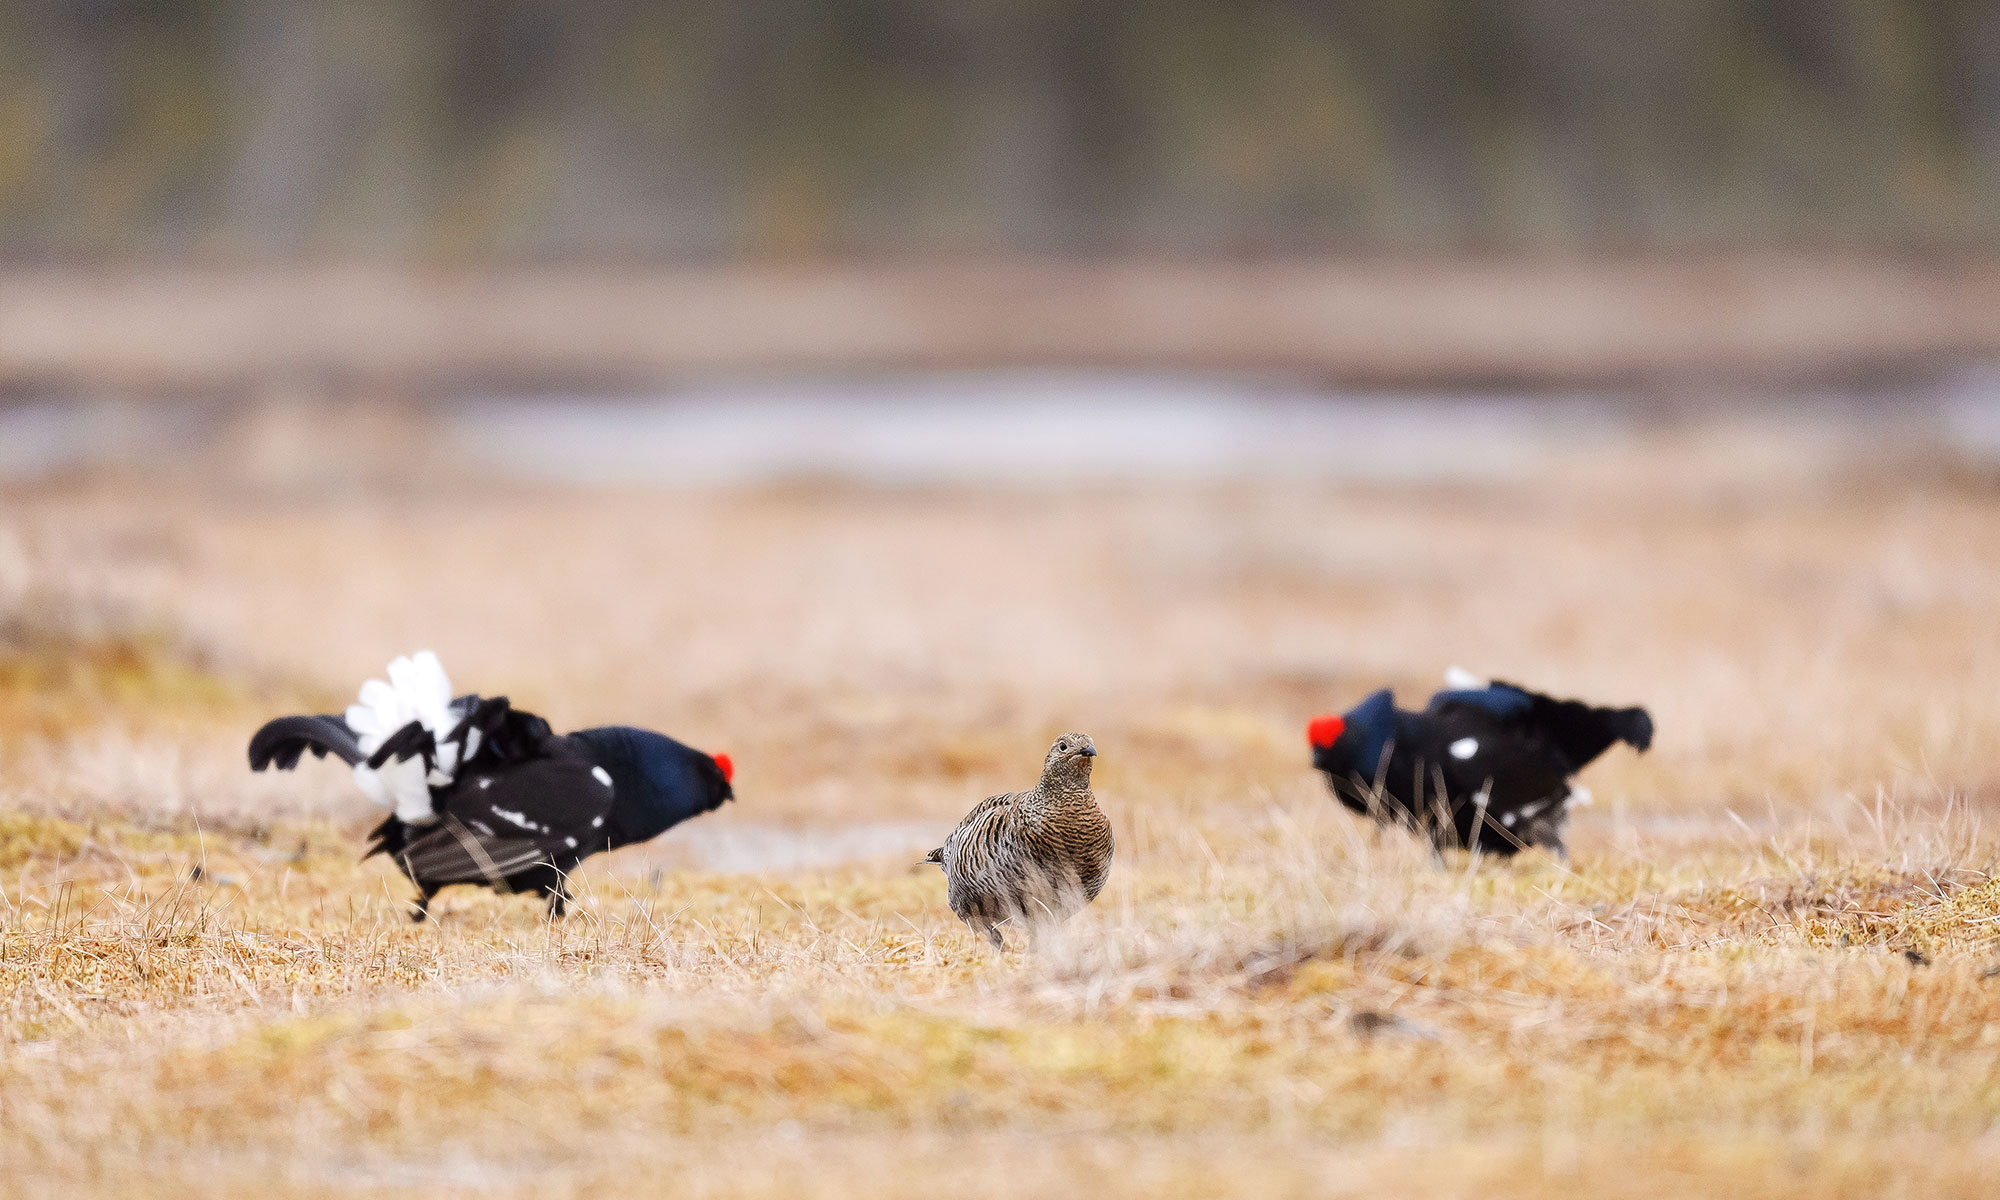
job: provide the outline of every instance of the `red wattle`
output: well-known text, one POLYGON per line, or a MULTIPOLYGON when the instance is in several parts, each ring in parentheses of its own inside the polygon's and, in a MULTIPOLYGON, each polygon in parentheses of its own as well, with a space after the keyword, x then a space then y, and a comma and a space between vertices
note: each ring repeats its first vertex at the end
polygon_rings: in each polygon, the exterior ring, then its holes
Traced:
POLYGON ((1339 716, 1327 715, 1314 718, 1308 725, 1308 735, 1311 745, 1316 748, 1330 747, 1338 740, 1345 728, 1345 720, 1339 716))
POLYGON ((719 753, 712 756, 714 761, 722 774, 726 783, 733 783, 733 763, 729 755, 725 753, 719 753))

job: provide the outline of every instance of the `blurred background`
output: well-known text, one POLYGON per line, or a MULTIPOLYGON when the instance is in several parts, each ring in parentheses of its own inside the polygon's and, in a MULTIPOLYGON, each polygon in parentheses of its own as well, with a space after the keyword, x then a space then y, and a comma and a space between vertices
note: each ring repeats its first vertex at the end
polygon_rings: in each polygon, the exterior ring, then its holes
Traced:
POLYGON ((2000 230, 2000 13, 1978 0, 1475 0, 1118 4, 1099 1, 977 0, 966 4, 461 0, 432 4, 266 0, 14 0, 1 18, 0 237, 12 263, 169 259, 235 263, 341 258, 462 263, 790 261, 975 254, 1179 257, 1884 248, 1948 253, 1989 247, 2000 230))
MULTIPOLYGON (((1448 662, 1655 707, 1681 765, 1650 796, 1816 797, 1919 767, 1950 787, 1989 788, 1991 715, 1969 660, 2000 587, 2000 8, 1981 0, 1403 0, 849 2, 6 0, 0 12, 0 586, 12 642, 94 646, 134 629, 224 680, 286 680, 335 701, 394 654, 433 645, 464 685, 545 707, 556 720, 637 719, 731 746, 767 816, 822 814, 840 803, 934 817, 1035 749, 1049 720, 1177 742, 1208 736, 1218 795, 1248 776, 1297 780, 1297 722, 1389 680, 1426 688, 1448 662), (852 761, 858 729, 883 750, 852 761)), ((218 724, 216 770, 238 775, 235 720, 218 724)))
POLYGON ((718 1196, 768 1174, 802 1197, 925 1193, 1077 1194, 1057 1172, 1141 1194, 1363 1194, 1646 1196, 1649 1162, 1702 1196, 1843 1195, 1994 1194, 2000 915, 2000 0, 0 0, 0 1110, 0 1195, 247 1188, 560 1195, 649 1173, 718 1196), (340 711, 395 656, 429 648, 460 691, 505 696, 561 729, 635 723, 734 758, 736 803, 584 865, 577 914, 551 928, 524 897, 448 894, 420 928, 389 862, 355 859, 380 815, 334 762, 252 774, 244 743, 273 714, 340 711), (1306 724, 1387 686, 1418 709, 1450 667, 1651 713, 1658 740, 1585 770, 1566 863, 1434 861, 1407 837, 1366 834, 1311 771, 1306 724), (1088 731, 1119 864, 1070 953, 976 961, 921 858, 980 798, 1027 787, 1061 731, 1088 731))
POLYGON ((1447 0, 1153 4, 984 0, 968 4, 485 0, 406 4, 353 0, 13 0, 0 11, 0 476, 185 463, 204 446, 267 482, 317 472, 406 466, 419 439, 513 475, 670 481, 828 473, 897 480, 1031 474, 1488 474, 1523 445, 1577 429, 1576 411, 1521 412, 1522 396, 1618 393, 1601 419, 1812 396, 1885 402, 1959 455, 1990 456, 1998 440, 1980 364, 2000 352, 2000 13, 1981 0, 1447 0), (1091 412, 1091 454, 1050 429, 1079 405, 1091 412), (1430 393, 1413 411, 1384 393, 1430 393))

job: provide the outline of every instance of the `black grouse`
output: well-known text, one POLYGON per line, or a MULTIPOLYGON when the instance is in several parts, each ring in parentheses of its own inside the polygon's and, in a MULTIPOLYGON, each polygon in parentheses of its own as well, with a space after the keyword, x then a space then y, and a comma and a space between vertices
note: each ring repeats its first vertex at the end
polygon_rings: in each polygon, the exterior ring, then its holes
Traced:
POLYGON ((1571 804, 1588 802, 1588 792, 1573 785, 1571 777, 1620 740, 1646 751, 1653 737, 1653 722, 1644 708, 1602 708, 1571 700, 1560 700, 1504 682, 1481 683, 1453 672, 1448 690, 1436 693, 1421 713, 1397 709, 1390 690, 1376 691, 1343 716, 1321 716, 1307 728, 1315 767, 1325 774, 1335 797, 1351 810, 1425 834, 1437 849, 1466 848, 1505 856, 1534 845, 1566 857, 1563 833, 1571 804))
POLYGON ((251 769, 292 769, 307 750, 317 758, 331 753, 350 765, 364 793, 395 812, 373 830, 367 856, 386 853, 421 892, 412 919, 423 921, 434 893, 451 884, 473 884, 504 892, 532 891, 548 896, 550 916, 562 916, 569 898, 567 878, 581 860, 601 851, 645 840, 733 798, 730 757, 705 754, 659 734, 630 727, 600 727, 557 736, 539 716, 512 708, 505 697, 453 696, 434 655, 425 652, 391 663, 389 683, 371 680, 344 715, 301 715, 272 719, 253 736, 248 750, 251 769))

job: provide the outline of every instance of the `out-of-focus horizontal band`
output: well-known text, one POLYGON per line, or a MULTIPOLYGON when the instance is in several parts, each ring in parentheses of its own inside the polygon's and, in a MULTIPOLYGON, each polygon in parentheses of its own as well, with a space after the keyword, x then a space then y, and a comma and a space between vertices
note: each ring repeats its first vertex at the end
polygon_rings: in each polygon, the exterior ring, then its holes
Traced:
POLYGON ((810 266, 568 266, 448 269, 376 265, 237 267, 40 267, 0 270, 0 389, 107 388, 140 392, 227 389, 308 382, 424 391, 473 387, 618 388, 725 371, 855 371, 1000 366, 1271 370, 1369 386, 1584 385, 1694 378, 1792 382, 1889 372, 2000 354, 2000 259, 1720 255, 1570 260, 1386 259, 1217 263, 986 261, 810 266))

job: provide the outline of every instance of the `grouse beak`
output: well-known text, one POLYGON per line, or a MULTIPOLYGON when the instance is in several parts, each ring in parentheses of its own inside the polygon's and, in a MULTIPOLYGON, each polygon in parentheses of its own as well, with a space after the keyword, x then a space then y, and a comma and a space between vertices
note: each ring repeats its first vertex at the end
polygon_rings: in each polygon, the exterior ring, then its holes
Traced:
POLYGON ((1078 751, 1079 755, 1083 757, 1096 757, 1098 753, 1093 746, 1087 746, 1078 751))

